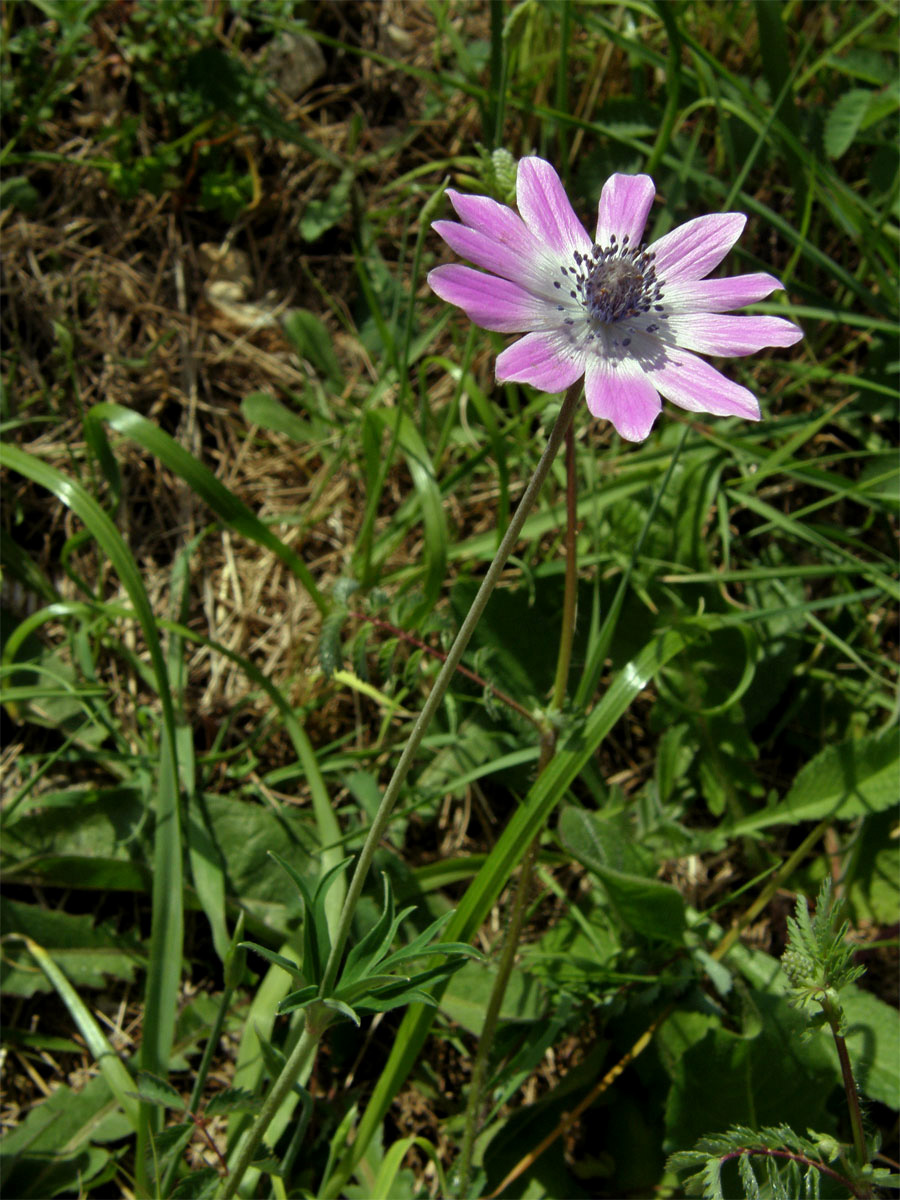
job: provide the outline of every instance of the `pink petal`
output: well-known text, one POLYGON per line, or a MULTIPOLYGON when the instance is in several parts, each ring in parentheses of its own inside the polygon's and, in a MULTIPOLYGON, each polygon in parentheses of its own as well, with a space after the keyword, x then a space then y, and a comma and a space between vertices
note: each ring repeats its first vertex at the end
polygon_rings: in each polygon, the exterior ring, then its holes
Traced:
POLYGON ((464 224, 524 254, 533 255, 538 244, 519 215, 510 208, 484 196, 468 196, 449 189, 446 193, 458 215, 464 224))
POLYGON ((568 261, 575 250, 588 255, 592 244, 583 226, 574 212, 557 173, 549 163, 539 157, 527 157, 519 160, 517 178, 517 201, 520 212, 532 234, 548 247, 568 261))
POLYGON ((781 347, 793 345, 804 336, 802 330, 785 319, 766 316, 728 316, 705 314, 689 314, 682 316, 672 316, 665 324, 665 331, 676 345, 705 354, 738 356, 752 354, 765 347, 781 347))
POLYGON ((472 321, 483 328, 504 332, 519 332, 558 323, 558 316, 553 305, 539 299, 516 284, 457 264, 438 266, 428 274, 427 280, 433 291, 444 300, 463 309, 472 321))
POLYGON ((758 302, 783 286, 777 278, 765 273, 755 273, 710 280, 666 283, 664 298, 667 309, 671 312, 721 312, 758 302))
POLYGON ((703 215, 685 223, 653 243, 647 250, 656 255, 655 267, 657 278, 669 283, 679 280, 700 280, 720 263, 741 234, 747 219, 743 213, 703 215))
POLYGON ((644 366, 651 380, 665 398, 687 411, 706 412, 720 416, 737 416, 751 420, 760 420, 759 402, 752 392, 728 379, 708 363, 687 351, 666 349, 665 353, 655 362, 644 366))
POLYGON ((533 291, 553 297, 553 290, 548 269, 542 255, 532 245, 530 254, 523 254, 521 250, 513 248, 480 231, 449 221, 434 221, 432 227, 456 253, 468 259, 476 265, 533 291))
POLYGON ((601 247, 609 245, 614 234, 620 246, 627 237, 631 246, 640 244, 648 215, 655 196, 655 185, 649 176, 641 174, 636 175, 614 174, 604 183, 599 204, 596 241, 601 247))
POLYGON ((631 441, 642 441, 647 437, 656 418, 661 410, 661 401, 656 389, 635 360, 627 359, 614 360, 598 355, 589 358, 585 379, 586 398, 589 410, 596 417, 609 420, 621 437, 631 441))
POLYGON ((501 382, 512 381, 527 383, 541 391, 553 394, 568 389, 584 372, 584 358, 556 334, 545 332, 532 332, 512 344, 498 356, 495 366, 496 379, 501 382))

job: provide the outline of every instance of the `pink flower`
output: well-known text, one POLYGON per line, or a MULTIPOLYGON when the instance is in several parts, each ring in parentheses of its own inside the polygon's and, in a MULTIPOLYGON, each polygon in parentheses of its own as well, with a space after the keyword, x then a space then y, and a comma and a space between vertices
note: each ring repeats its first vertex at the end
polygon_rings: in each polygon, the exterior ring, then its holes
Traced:
POLYGON ((462 308, 474 323, 486 329, 526 334, 498 355, 496 379, 522 382, 549 393, 562 392, 584 375, 587 403, 592 415, 610 420, 623 438, 636 441, 646 438, 661 408, 660 394, 685 410, 759 420, 759 404, 752 392, 728 379, 692 351, 714 355, 748 355, 766 346, 789 347, 804 335, 788 320, 766 316, 729 316, 722 313, 760 300, 782 286, 772 275, 757 273, 710 280, 704 279, 723 259, 742 232, 747 216, 737 213, 707 215, 691 220, 646 247, 640 242, 655 193, 654 183, 647 175, 613 175, 602 188, 595 241, 591 240, 575 214, 553 166, 538 157, 526 157, 518 163, 517 196, 519 214, 487 197, 446 192, 461 222, 435 221, 433 227, 452 249, 489 274, 458 264, 439 266, 428 274, 428 282, 439 297, 462 308))

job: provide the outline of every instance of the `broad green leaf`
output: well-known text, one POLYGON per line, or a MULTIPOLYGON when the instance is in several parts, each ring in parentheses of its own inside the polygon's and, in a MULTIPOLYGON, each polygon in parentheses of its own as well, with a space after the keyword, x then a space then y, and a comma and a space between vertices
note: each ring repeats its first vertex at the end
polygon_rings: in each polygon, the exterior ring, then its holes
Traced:
POLYGON ((185 1107, 184 1100, 177 1090, 166 1081, 145 1071, 139 1071, 137 1078, 135 1090, 142 1100, 166 1108, 172 1108, 182 1111, 185 1107))
MULTIPOLYGON (((476 1036, 481 1036, 486 1011, 497 972, 495 963, 467 963, 456 972, 444 990, 439 1003, 441 1011, 448 1017, 476 1036)), ((513 1021, 526 1022, 538 1020, 546 1010, 547 998, 537 979, 523 970, 515 970, 510 977, 500 1010, 500 1021, 505 1022, 513 1021)))
POLYGON ((309 200, 299 220, 299 230, 302 238, 308 242, 313 242, 342 220, 349 210, 350 196, 354 175, 353 170, 348 169, 343 172, 330 190, 326 198, 309 200))
MULTIPOLYGON (((42 1200, 60 1193, 83 1194, 93 1178, 98 1175, 110 1159, 110 1153, 103 1148, 106 1143, 119 1141, 133 1132, 133 1124, 118 1105, 103 1076, 94 1076, 76 1091, 63 1083, 44 1100, 36 1104, 0 1139, 0 1180, 4 1195, 23 1200, 42 1200)), ((129 1078, 131 1091, 135 1086, 129 1078)))
POLYGON ((868 88, 855 88, 846 92, 835 102, 825 122, 824 141, 826 152, 831 158, 839 158, 850 148, 863 121, 873 93, 868 88))
POLYGON ((848 741, 824 749, 799 772, 792 787, 784 799, 735 823, 728 832, 737 837, 773 826, 818 821, 828 816, 836 820, 846 820, 891 808, 897 803, 900 754, 896 729, 891 728, 882 735, 848 741))
POLYGON ((300 445, 307 445, 316 440, 316 431, 311 423, 289 409, 274 397, 266 393, 253 393, 242 400, 241 411, 247 422, 289 437, 300 445))
MULTIPOLYGON (((821 1037, 807 1043, 800 1038, 807 1026, 807 1018, 789 1006, 784 997, 754 991, 745 997, 744 1011, 734 1014, 750 1034, 731 1032, 715 1021, 703 1035, 683 1047, 671 1066, 672 1083, 665 1104, 666 1135, 672 1145, 692 1145, 702 1134, 726 1128, 732 1124, 783 1121, 801 1129, 822 1123, 832 1090, 840 1086, 840 1076, 821 1037)), ((691 1014, 695 1029, 683 1024, 684 1033, 698 1033, 699 1014, 691 1014)), ((676 1043, 669 1039, 670 1052, 676 1043)))
POLYGON ((0 991, 9 995, 27 996, 52 990, 54 984, 40 971, 36 970, 33 961, 14 934, 24 935, 43 946, 77 988, 105 988, 111 978, 132 982, 136 968, 144 962, 144 951, 134 940, 121 935, 103 925, 95 925, 91 918, 0 898, 0 924, 7 942, 0 964, 0 991))
POLYGON ((846 1022, 846 1042, 857 1083, 862 1093, 871 1100, 884 1104, 896 1111, 900 1110, 900 1077, 897 1067, 900 1062, 900 1025, 895 1008, 858 985, 852 985, 840 991, 840 1001, 846 1022))

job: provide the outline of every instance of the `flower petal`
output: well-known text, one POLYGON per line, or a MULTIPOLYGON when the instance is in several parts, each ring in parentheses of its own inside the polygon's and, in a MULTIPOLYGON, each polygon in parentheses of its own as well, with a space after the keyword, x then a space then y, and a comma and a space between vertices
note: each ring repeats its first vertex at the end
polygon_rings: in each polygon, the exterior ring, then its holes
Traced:
POLYGON ((501 382, 512 381, 527 383, 541 391, 553 394, 566 390, 582 375, 585 366, 583 356, 549 332, 532 332, 512 344, 498 356, 495 366, 496 379, 501 382))
POLYGON ((588 361, 585 378, 585 389, 588 408, 595 417, 609 420, 621 437, 631 441, 642 441, 647 437, 662 406, 657 390, 635 360, 628 358, 613 360, 593 355, 588 361))
POLYGON ((540 158, 532 156, 519 160, 517 178, 517 205, 531 233, 550 249, 564 256, 565 261, 569 260, 575 250, 587 255, 593 245, 583 226, 575 214, 557 173, 549 163, 540 158))
POLYGON ((679 280, 700 280, 720 263, 739 237, 748 218, 741 212, 701 216, 681 225, 649 246, 648 253, 656 254, 655 265, 657 278, 669 283, 679 280))
POLYGON ((668 349, 646 368, 650 379, 664 397, 685 410, 696 412, 706 412, 720 416, 736 416, 752 420, 760 420, 759 402, 752 392, 728 379, 708 363, 686 351, 668 349))
POLYGON ((434 268, 427 276, 428 283, 439 297, 463 309, 474 323, 486 329, 504 332, 521 332, 532 329, 539 329, 558 323, 558 316, 553 305, 539 299, 514 283, 455 263, 434 268))
POLYGON ((663 327, 675 345, 705 354, 739 356, 755 353, 764 347, 781 347, 793 345, 804 336, 802 330, 788 321, 777 317, 761 316, 726 316, 701 313, 671 316, 663 327))
POLYGON ((656 193, 655 185, 649 176, 641 174, 636 175, 613 174, 603 187, 599 204, 596 242, 601 246, 608 246, 614 235, 620 245, 626 240, 633 246, 640 243, 648 215, 656 193))
POLYGON ((742 307, 766 298, 774 291, 784 287, 774 276, 764 273, 754 273, 710 280, 666 283, 663 299, 668 312, 720 312, 742 307))
POLYGON ((532 253, 538 244, 520 216, 510 208, 488 197, 464 195, 449 188, 446 193, 459 217, 464 224, 492 238, 524 253, 532 253))
POLYGON ((468 259, 476 265, 550 299, 554 295, 551 278, 552 266, 548 267, 545 257, 534 245, 529 247, 531 253, 523 253, 521 249, 511 247, 485 233, 454 222, 441 220, 433 222, 432 227, 456 253, 468 259))

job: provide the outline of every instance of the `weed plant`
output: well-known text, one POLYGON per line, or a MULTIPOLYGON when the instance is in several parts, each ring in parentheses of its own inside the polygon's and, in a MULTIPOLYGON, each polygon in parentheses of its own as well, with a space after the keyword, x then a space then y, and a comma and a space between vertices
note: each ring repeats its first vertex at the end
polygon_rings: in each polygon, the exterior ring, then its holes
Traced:
POLYGON ((897 264, 900 194, 896 5, 881 1, 396 1, 19 0, 2 9, 2 703, 3 1187, 7 1196, 575 1197, 874 1196, 895 1184, 898 1097, 897 950, 897 264), (752 310, 802 325, 802 343, 727 363, 727 374, 761 398, 758 424, 666 409, 645 441, 627 442, 577 404, 567 458, 553 461, 490 599, 381 826, 380 800, 461 625, 561 412, 560 400, 493 375, 508 336, 479 330, 427 289, 426 272, 449 259, 430 222, 451 217, 446 188, 515 203, 515 161, 534 153, 555 165, 582 220, 613 173, 653 175, 648 241, 703 213, 747 213, 727 274, 772 271, 786 288, 752 310), (558 641, 567 600, 577 606, 570 666, 559 690, 558 641), (509 984, 495 988, 509 924, 509 984))

